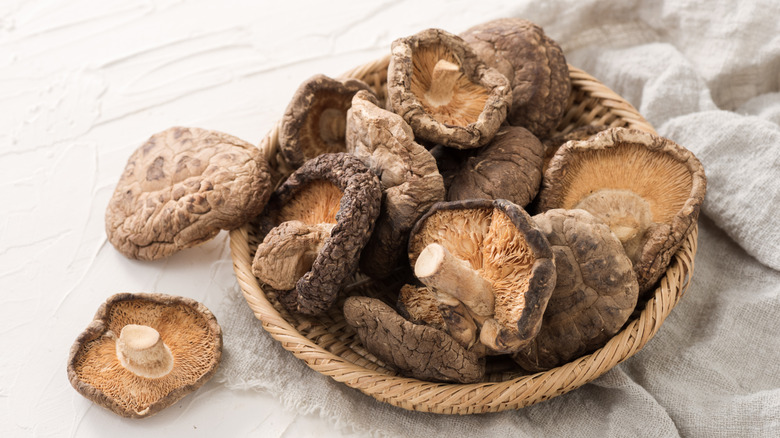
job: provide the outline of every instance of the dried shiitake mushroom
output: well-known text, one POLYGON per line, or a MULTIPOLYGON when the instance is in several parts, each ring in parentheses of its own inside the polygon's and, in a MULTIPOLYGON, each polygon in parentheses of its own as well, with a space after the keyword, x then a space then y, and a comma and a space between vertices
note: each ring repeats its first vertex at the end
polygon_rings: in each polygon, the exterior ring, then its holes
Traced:
POLYGON ((358 90, 371 90, 368 85, 358 79, 349 79, 341 81, 322 75, 315 75, 300 85, 284 113, 279 134, 279 150, 291 168, 295 169, 308 160, 321 154, 342 152, 346 152, 345 136, 346 114, 351 105, 352 98, 358 90))
POLYGON ((424 285, 405 284, 400 288, 397 304, 400 313, 403 317, 416 324, 425 324, 442 330, 446 329, 446 325, 439 308, 439 302, 432 288, 424 285))
POLYGON ((257 249, 253 263, 253 272, 259 280, 277 291, 281 302, 289 308, 307 314, 318 314, 328 309, 335 300, 342 286, 357 269, 360 252, 368 240, 380 210, 381 188, 377 177, 357 158, 347 153, 322 154, 308 161, 291 175, 274 193, 259 222, 269 227, 257 249))
POLYGON ((435 204, 416 224, 410 237, 409 257, 418 279, 435 291, 449 333, 469 349, 478 341, 487 348, 487 354, 515 352, 527 344, 538 332, 546 305, 555 284, 555 269, 549 244, 522 208, 506 200, 470 200, 435 204))
POLYGON ((666 269, 673 255, 696 223, 706 188, 706 178, 701 164, 691 152, 668 139, 638 130, 623 128, 611 128, 595 135, 588 140, 568 142, 561 147, 552 159, 544 178, 539 200, 540 211, 557 208, 586 210, 606 224, 619 239, 632 262, 639 281, 640 293, 650 290, 666 269))
POLYGON ((362 272, 374 278, 386 278, 401 264, 406 264, 406 250, 409 232, 419 218, 436 202, 444 200, 444 187, 434 159, 426 149, 414 141, 414 134, 406 122, 398 115, 379 107, 376 98, 368 92, 359 91, 353 99, 352 106, 347 114, 347 130, 346 135, 347 149, 378 175, 384 195, 381 211, 375 225, 375 230, 363 251, 360 264, 362 272))
POLYGON ((174 127, 154 135, 133 153, 129 160, 106 210, 105 222, 108 239, 121 253, 130 258, 144 260, 154 260, 170 255, 182 249, 195 246, 215 237, 221 229, 232 229, 244 224, 262 211, 271 193, 270 169, 256 147, 230 135, 198 128, 174 127))
POLYGON ((466 383, 478 382, 483 378, 485 371, 485 360, 474 352, 465 349, 444 332, 433 327, 415 324, 405 319, 380 300, 374 298, 353 296, 348 298, 344 305, 344 314, 346 322, 355 329, 361 342, 367 350, 386 363, 415 378, 428 381, 440 381, 466 383))
POLYGON ((559 134, 545 139, 543 142, 545 150, 544 157, 543 172, 545 172, 549 165, 550 161, 559 148, 565 143, 569 141, 579 141, 586 140, 598 133, 609 128, 608 126, 600 125, 585 125, 576 128, 565 134, 559 134))
POLYGON ((496 68, 510 80, 512 91, 512 104, 506 120, 513 125, 525 127, 539 137, 544 137, 557 126, 563 117, 571 90, 570 78, 567 64, 562 51, 558 44, 547 36, 540 27, 529 21, 518 18, 501 18, 472 27, 460 35, 488 66, 496 68))
POLYGON ((531 217, 551 244, 556 268, 556 285, 547 305, 539 333, 529 345, 513 355, 513 359, 525 370, 533 372, 550 369, 603 346, 623 326, 636 306, 638 294, 638 283, 630 260, 625 253, 621 243, 606 225, 586 211, 578 209, 572 210, 555 209, 531 217))
POLYGON ((221 359, 222 345, 221 329, 212 313, 200 303, 191 299, 160 294, 134 294, 124 293, 112 296, 99 308, 93 320, 79 336, 71 348, 68 363, 68 377, 73 387, 86 398, 124 417, 141 418, 152 415, 173 404, 208 381, 214 374, 221 359))
POLYGON ((524 207, 532 201, 538 192, 542 177, 543 145, 531 132, 524 128, 505 125, 488 145, 476 150, 476 153, 465 160, 455 174, 447 192, 447 201, 474 199, 505 199, 524 207))
POLYGON ((508 79, 496 70, 486 66, 460 37, 438 29, 429 29, 408 37, 393 41, 387 81, 388 97, 388 108, 400 115, 408 122, 416 136, 427 141, 461 149, 478 147, 488 143, 505 120, 511 96, 508 79))

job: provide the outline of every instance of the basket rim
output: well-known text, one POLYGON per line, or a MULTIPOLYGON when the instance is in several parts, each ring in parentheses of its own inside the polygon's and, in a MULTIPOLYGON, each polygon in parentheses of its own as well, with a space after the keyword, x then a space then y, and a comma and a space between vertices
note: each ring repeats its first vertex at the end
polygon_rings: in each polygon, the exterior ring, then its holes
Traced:
MULTIPOLYGON (((409 410, 449 414, 467 414, 504 411, 528 406, 568 392, 597 378, 619 363, 636 354, 658 331, 661 325, 687 289, 694 267, 694 258, 697 247, 698 225, 694 226, 677 251, 659 284, 636 319, 631 320, 601 348, 592 353, 550 370, 497 382, 483 382, 466 384, 429 382, 407 377, 388 374, 358 365, 325 349, 302 334, 279 313, 268 299, 252 272, 249 243, 249 224, 230 231, 230 249, 236 276, 246 302, 266 331, 287 350, 314 370, 360 391, 380 401, 409 410)), ((573 87, 583 90, 629 127, 655 133, 653 128, 632 105, 586 72, 570 65, 569 69, 573 87)), ((389 56, 357 67, 339 76, 362 79, 368 75, 386 72, 389 56)), ((272 128, 260 144, 260 149, 273 165, 284 165, 276 162, 276 150, 274 143, 278 141, 278 122, 272 128)))

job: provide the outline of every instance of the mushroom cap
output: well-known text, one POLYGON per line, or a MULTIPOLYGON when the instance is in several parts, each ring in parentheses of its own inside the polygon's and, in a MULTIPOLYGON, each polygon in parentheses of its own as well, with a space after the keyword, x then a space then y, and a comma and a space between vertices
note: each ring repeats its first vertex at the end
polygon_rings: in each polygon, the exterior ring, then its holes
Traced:
POLYGON ((402 116, 411 127, 416 136, 425 140, 461 149, 479 147, 490 141, 506 118, 511 96, 508 79, 496 70, 486 66, 460 37, 439 29, 429 29, 411 36, 393 41, 387 80, 388 107, 394 112, 402 116), (451 71, 452 86, 447 88, 451 94, 442 99, 433 99, 427 94, 435 84, 435 74, 437 63, 442 60, 455 65, 458 71, 451 71))
POLYGON ((485 361, 473 352, 465 349, 446 333, 433 327, 415 324, 405 319, 380 300, 374 298, 353 296, 346 299, 344 306, 344 314, 346 322, 355 329, 364 347, 382 361, 415 378, 430 381, 452 381, 462 383, 469 383, 481 381, 485 372, 485 361))
POLYGON ((530 203, 537 194, 541 182, 544 147, 537 137, 525 128, 504 125, 489 144, 476 150, 475 154, 465 160, 455 175, 447 192, 448 201, 474 199, 505 199, 524 207, 530 203))
POLYGON ((202 304, 192 299, 161 294, 140 294, 120 293, 110 297, 100 307, 85 331, 80 334, 71 348, 67 366, 68 377, 73 387, 86 398, 124 417, 139 418, 150 416, 175 403, 183 397, 201 386, 213 376, 221 359, 222 347, 222 331, 213 314, 202 304), (122 329, 131 324, 143 325, 155 329, 173 356, 174 367, 167 375, 157 378, 140 377, 124 367, 117 356, 116 344, 122 329))
POLYGON ((563 145, 553 157, 545 174, 539 198, 540 211, 558 208, 571 209, 582 208, 607 224, 620 239, 628 256, 633 262, 641 293, 651 289, 666 269, 672 257, 696 222, 706 192, 706 177, 701 163, 690 151, 667 139, 642 131, 625 128, 609 128, 584 141, 572 141, 563 145))
POLYGON ((215 237, 221 229, 232 229, 242 225, 262 211, 272 191, 270 169, 257 148, 237 138, 223 133, 196 128, 174 127, 154 135, 131 155, 106 210, 105 222, 108 239, 116 249, 129 258, 144 260, 154 260, 170 255, 182 249, 198 245, 215 237))
POLYGON ((547 305, 539 333, 527 347, 513 355, 513 359, 527 371, 535 372, 552 368, 603 346, 626 322, 636 306, 638 294, 638 283, 630 260, 623 250, 622 244, 606 225, 586 211, 578 209, 572 210, 555 209, 531 217, 551 244, 556 268, 556 285, 547 305))
POLYGON ((376 98, 366 91, 359 91, 353 98, 352 106, 347 114, 347 129, 346 138, 348 151, 357 157, 379 177, 384 197, 381 210, 376 222, 374 232, 362 253, 360 265, 362 272, 374 278, 386 278, 399 266, 405 264, 408 235, 417 220, 436 202, 444 200, 445 190, 433 156, 422 146, 415 142, 412 130, 402 117, 379 107, 376 98))
MULTIPOLYGON (((378 178, 355 156, 345 153, 321 154, 308 161, 291 175, 273 194, 261 220, 276 226, 288 221, 297 220, 310 225, 326 223, 335 224, 317 254, 309 271, 297 280, 294 289, 281 291, 280 300, 288 305, 296 303, 291 309, 307 314, 317 314, 325 311, 332 305, 345 282, 356 272, 361 251, 371 235, 381 205, 381 188, 378 178)), ((270 269, 283 269, 283 266, 272 266, 284 260, 271 257, 260 259, 257 252, 253 264, 253 270, 257 276, 257 263, 271 263, 270 269)), ((272 248, 276 243, 263 241, 272 248)))
POLYGON ((475 26, 460 34, 463 38, 489 67, 495 67, 510 80, 512 91, 512 104, 506 119, 510 124, 525 127, 539 137, 544 137, 559 124, 566 110, 571 90, 571 85, 567 62, 559 45, 545 34, 542 28, 531 22, 520 18, 502 18, 475 26))
POLYGON ((566 142, 574 140, 579 141, 586 140, 598 133, 609 128, 609 126, 601 125, 583 125, 585 126, 580 126, 565 134, 559 134, 545 139, 543 143, 545 150, 544 156, 543 173, 545 172, 549 165, 550 161, 560 147, 566 142))
POLYGON ((345 133, 346 114, 351 105, 353 95, 360 90, 371 90, 368 84, 356 79, 336 80, 319 73, 303 82, 298 88, 283 114, 279 136, 279 151, 293 169, 301 166, 304 162, 321 154, 346 152, 345 133))
POLYGON ((410 263, 414 265, 423 249, 433 243, 438 243, 459 259, 467 261, 474 270, 491 284, 495 301, 494 314, 488 321, 494 320, 500 330, 490 349, 495 353, 503 353, 515 351, 528 343, 538 332, 546 305, 555 284, 555 272, 550 245, 522 208, 508 201, 500 200, 472 200, 437 203, 415 226, 410 237, 409 246, 410 263))

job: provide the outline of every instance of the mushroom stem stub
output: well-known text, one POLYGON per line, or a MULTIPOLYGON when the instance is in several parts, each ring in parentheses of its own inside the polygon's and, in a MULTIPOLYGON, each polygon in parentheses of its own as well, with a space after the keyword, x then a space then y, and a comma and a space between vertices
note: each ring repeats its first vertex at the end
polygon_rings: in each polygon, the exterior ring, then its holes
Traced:
POLYGON ((491 283, 479 275, 477 271, 472 268, 469 263, 454 256, 443 246, 437 243, 432 243, 425 247, 420 254, 415 264, 415 274, 419 280, 428 286, 451 295, 463 302, 476 314, 482 316, 491 316, 494 312, 494 298, 491 283))
POLYGON ((171 351, 163 342, 158 331, 149 326, 133 324, 127 324, 122 329, 116 345, 117 356, 122 366, 140 377, 153 379, 165 376, 172 370, 174 363, 171 351))
POLYGON ((454 93, 454 87, 461 74, 459 66, 442 58, 435 65, 432 71, 431 78, 431 84, 429 90, 425 93, 425 97, 432 107, 447 105, 450 101, 454 93))

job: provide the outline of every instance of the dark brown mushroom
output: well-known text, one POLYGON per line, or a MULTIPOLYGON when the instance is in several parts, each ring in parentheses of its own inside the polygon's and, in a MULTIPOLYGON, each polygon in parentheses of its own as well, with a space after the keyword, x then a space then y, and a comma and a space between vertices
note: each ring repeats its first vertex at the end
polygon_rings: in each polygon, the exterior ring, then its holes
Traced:
POLYGON ((525 370, 535 372, 553 368, 603 346, 626 322, 636 306, 638 294, 638 283, 630 260, 625 253, 619 240, 606 225, 586 211, 577 209, 573 210, 554 209, 533 217, 535 223, 551 244, 556 268, 556 285, 547 305, 539 333, 529 345, 513 355, 513 359, 525 370))
POLYGON ((595 135, 588 140, 567 142, 560 148, 551 161, 545 176, 539 198, 540 211, 557 208, 586 210, 608 225, 619 239, 632 262, 639 281, 640 293, 649 291, 665 271, 673 255, 696 223, 706 189, 706 178, 701 164, 691 152, 669 140, 646 132, 624 128, 611 128, 595 135))
POLYGON ((129 258, 144 260, 153 260, 168 256, 182 249, 198 245, 215 237, 221 229, 232 229, 242 225, 261 212, 271 193, 270 169, 256 147, 230 135, 197 128, 174 127, 154 135, 131 155, 106 210, 105 223, 108 239, 116 249, 129 258))
POLYGON ((362 81, 355 79, 349 79, 341 81, 322 75, 315 75, 300 85, 284 113, 279 134, 279 151, 292 169, 299 167, 306 161, 324 153, 346 152, 345 136, 346 114, 351 105, 352 98, 357 91, 362 90, 370 91, 370 87, 362 81))
POLYGON ((496 68, 510 80, 512 91, 512 104, 506 120, 511 124, 525 127, 542 139, 559 124, 564 114, 571 91, 570 77, 567 64, 560 46, 546 35, 542 28, 529 21, 518 18, 503 18, 484 23, 470 28, 461 35, 488 66, 496 68))
POLYGON ((68 363, 68 377, 73 387, 86 398, 124 417, 141 418, 150 416, 173 404, 208 381, 214 374, 221 359, 222 345, 221 329, 212 313, 203 305, 191 299, 160 294, 132 294, 124 293, 112 296, 99 308, 93 320, 79 336, 71 348, 68 363))
POLYGON ((508 79, 494 69, 487 68, 474 52, 460 37, 438 29, 428 29, 412 36, 394 41, 388 71, 388 108, 402 116, 411 127, 416 136, 427 141, 461 149, 473 148, 487 144, 493 137, 505 119, 511 97, 508 79))
POLYGON ((402 373, 421 380, 434 381, 468 383, 478 382, 483 378, 485 371, 485 361, 474 352, 466 350, 445 333, 433 327, 418 325, 406 320, 386 304, 375 298, 353 296, 347 299, 344 306, 344 313, 346 322, 356 330, 359 338, 366 349, 382 361, 396 368, 402 373))
POLYGON ((370 236, 380 209, 381 189, 378 179, 359 159, 347 153, 322 154, 308 161, 291 175, 274 193, 259 222, 275 228, 269 230, 258 247, 253 262, 253 272, 261 282, 278 291, 281 301, 291 309, 307 314, 317 314, 325 311, 332 305, 343 285, 357 270, 360 253, 370 236))
POLYGON ((360 265, 362 272, 374 278, 385 278, 401 265, 406 265, 406 250, 409 232, 419 218, 436 202, 444 200, 444 187, 434 159, 426 149, 415 142, 412 130, 400 116, 377 106, 377 99, 368 92, 360 91, 355 96, 351 107, 347 114, 347 148, 376 174, 381 182, 384 198, 374 232, 362 253, 360 265))
MULTIPOLYGON (((452 310, 442 315, 450 333, 472 334, 471 323, 477 323, 479 342, 487 348, 490 354, 515 352, 525 345, 538 333, 545 307, 555 284, 555 270, 549 244, 522 208, 506 200, 471 200, 435 204, 431 209, 414 227, 409 241, 409 257, 418 279, 435 290, 439 297, 451 296, 466 305, 464 310, 451 300, 441 300, 452 310)), ((474 339, 464 341, 468 346, 474 339)))

